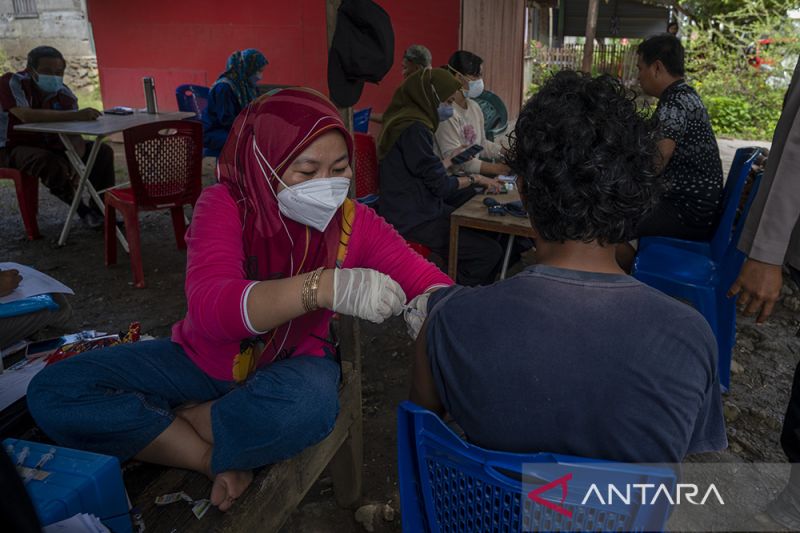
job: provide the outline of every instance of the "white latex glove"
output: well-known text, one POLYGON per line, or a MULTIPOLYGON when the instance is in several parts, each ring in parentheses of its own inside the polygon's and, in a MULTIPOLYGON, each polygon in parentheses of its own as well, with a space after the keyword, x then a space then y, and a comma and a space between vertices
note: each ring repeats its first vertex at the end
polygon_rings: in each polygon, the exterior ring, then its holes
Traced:
POLYGON ((350 269, 342 269, 336 268, 334 272, 333 295, 333 311, 339 313, 364 319, 376 323, 381 323, 391 316, 400 314, 406 299, 403 289, 390 277, 375 270, 358 268, 350 269))
POLYGON ((407 331, 409 335, 413 340, 417 339, 420 330, 427 316, 427 310, 428 300, 430 296, 430 291, 419 295, 412 300, 406 307, 404 311, 404 317, 407 327, 407 331))

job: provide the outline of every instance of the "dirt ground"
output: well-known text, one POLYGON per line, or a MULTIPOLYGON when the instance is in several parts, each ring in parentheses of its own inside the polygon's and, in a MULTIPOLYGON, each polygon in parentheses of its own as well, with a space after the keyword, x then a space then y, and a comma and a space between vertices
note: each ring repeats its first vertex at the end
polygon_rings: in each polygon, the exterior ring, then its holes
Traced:
MULTIPOLYGON (((111 268, 104 267, 102 233, 85 228, 77 219, 65 248, 54 245, 68 208, 40 188, 39 224, 43 239, 33 242, 26 242, 12 183, 0 181, 0 260, 27 264, 57 278, 74 289, 73 305, 74 315, 64 329, 71 331, 86 329, 121 331, 132 321, 141 321, 143 332, 156 336, 169 336, 171 325, 183 316, 185 308, 183 285, 186 253, 176 250, 169 217, 166 212, 141 214, 141 231, 147 289, 134 289, 127 255, 120 251, 119 264, 111 268)), ((778 443, 781 425, 794 369, 800 359, 800 339, 795 335, 800 325, 800 292, 788 282, 784 288, 785 296, 769 323, 757 327, 751 319, 740 317, 731 390, 724 398, 730 446, 728 450, 692 460, 739 462, 785 462, 778 443)), ((400 531, 395 440, 396 407, 407 395, 411 344, 399 319, 380 326, 368 324, 363 328, 363 404, 365 423, 364 503, 389 504, 395 511, 392 521, 376 520, 376 531, 400 531)), ((324 473, 285 526, 284 532, 356 532, 364 530, 355 520, 353 511, 336 508, 329 477, 324 473)), ((743 143, 720 141, 726 168, 730 164, 733 149, 743 143)), ((117 144, 119 177, 124 177, 124 158, 117 144)), ((210 167, 207 160, 206 181, 210 180, 210 167)))

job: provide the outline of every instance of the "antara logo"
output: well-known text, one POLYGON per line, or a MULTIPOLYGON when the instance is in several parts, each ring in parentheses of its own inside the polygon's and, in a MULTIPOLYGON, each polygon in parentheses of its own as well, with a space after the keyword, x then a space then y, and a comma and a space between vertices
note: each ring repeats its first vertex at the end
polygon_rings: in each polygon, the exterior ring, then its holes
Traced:
MULTIPOLYGON (((654 505, 662 499, 672 505, 679 505, 684 502, 694 505, 704 505, 712 496, 721 505, 725 505, 723 498, 714 484, 710 484, 699 501, 696 499, 701 492, 699 487, 695 484, 677 484, 673 494, 668 485, 662 484, 643 484, 625 484, 621 488, 613 484, 608 484, 605 492, 601 491, 598 484, 592 484, 584 495, 580 505, 585 505, 589 503, 598 503, 602 505, 611 505, 618 503, 630 505, 632 501, 641 502, 645 505, 654 505)), ((568 518, 572 518, 573 512, 569 509, 563 506, 568 493, 568 483, 573 477, 572 472, 529 491, 527 496, 533 501, 568 518), (561 495, 559 504, 545 499, 541 496, 546 492, 557 487, 561 489, 561 495)))
POLYGON ((571 472, 559 478, 535 489, 528 493, 528 497, 535 502, 569 518, 572 518, 572 511, 564 507, 563 504, 566 498, 568 490, 568 481, 572 479, 573 475, 571 472), (539 495, 557 486, 561 486, 561 494, 560 505, 544 499, 539 495))
POLYGON ((588 503, 594 497, 601 505, 611 505, 615 503, 615 498, 621 503, 628 505, 631 503, 632 494, 639 497, 635 499, 647 505, 655 505, 661 497, 672 505, 679 505, 684 501, 694 505, 705 505, 710 496, 714 496, 720 505, 725 504, 718 490, 714 484, 709 485, 700 501, 694 501, 700 492, 699 486, 693 484, 682 484, 678 483, 674 495, 670 491, 668 486, 663 484, 624 484, 624 492, 620 491, 618 487, 612 484, 608 484, 605 498, 596 484, 592 484, 583 499, 581 505, 588 503), (654 489, 649 495, 648 489, 654 489), (648 495, 652 496, 648 501, 648 495))

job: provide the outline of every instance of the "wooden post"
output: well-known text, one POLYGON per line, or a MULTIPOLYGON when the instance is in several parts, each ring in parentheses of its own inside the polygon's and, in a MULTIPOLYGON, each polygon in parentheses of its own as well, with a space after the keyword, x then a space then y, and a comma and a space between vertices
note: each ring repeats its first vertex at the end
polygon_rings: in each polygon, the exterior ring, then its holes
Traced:
POLYGON ((587 14, 587 18, 584 49, 583 54, 582 71, 591 74, 592 68, 593 53, 599 7, 599 0, 589 0, 589 5, 587 14))
MULTIPOLYGON (((329 464, 337 504, 342 507, 355 507, 360 503, 362 492, 363 445, 363 424, 361 388, 361 361, 360 328, 357 318, 340 315, 338 322, 338 334, 342 359, 352 364, 354 379, 360 381, 355 388, 357 407, 356 417, 350 427, 349 435, 329 464)), ((328 43, 328 49, 330 49, 335 30, 337 13, 342 0, 326 0, 326 23, 328 43)), ((348 130, 353 133, 353 107, 344 108, 336 106, 348 130)), ((350 197, 354 197, 355 180, 351 180, 350 197)))

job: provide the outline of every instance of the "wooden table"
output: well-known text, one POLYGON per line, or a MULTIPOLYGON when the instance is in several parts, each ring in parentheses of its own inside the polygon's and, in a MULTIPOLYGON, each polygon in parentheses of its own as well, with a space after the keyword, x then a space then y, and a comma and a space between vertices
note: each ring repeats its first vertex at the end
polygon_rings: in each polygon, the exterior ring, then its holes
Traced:
MULTIPOLYGON (((103 139, 107 136, 140 125, 172 120, 178 120, 196 116, 190 112, 179 112, 150 114, 137 112, 130 115, 104 115, 93 121, 48 122, 21 124, 14 127, 18 131, 37 133, 57 134, 66 149, 66 155, 79 177, 79 183, 72 203, 58 242, 60 246, 65 244, 72 220, 80 203, 84 186, 88 189, 89 195, 104 214, 105 212, 103 203, 98 192, 88 180, 90 174, 92 170, 103 139), (72 135, 85 135, 94 137, 94 143, 85 164, 68 138, 72 135)), ((116 233, 126 252, 128 251, 127 241, 118 227, 116 233)))
POLYGON ((451 214, 451 224, 449 266, 448 270, 451 278, 455 280, 457 273, 458 249, 459 229, 463 227, 496 232, 510 235, 503 262, 500 279, 504 279, 506 272, 515 236, 519 236, 533 238, 533 231, 528 218, 515 217, 508 214, 504 216, 498 215, 489 215, 487 207, 483 204, 483 200, 488 196, 493 198, 500 203, 506 203, 521 200, 516 190, 507 194, 489 195, 479 194, 469 200, 451 214))

